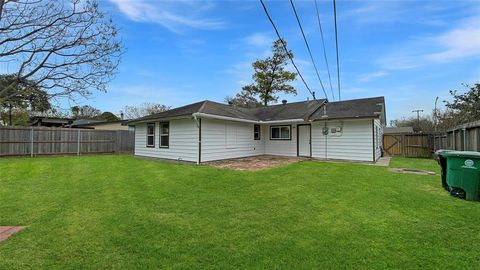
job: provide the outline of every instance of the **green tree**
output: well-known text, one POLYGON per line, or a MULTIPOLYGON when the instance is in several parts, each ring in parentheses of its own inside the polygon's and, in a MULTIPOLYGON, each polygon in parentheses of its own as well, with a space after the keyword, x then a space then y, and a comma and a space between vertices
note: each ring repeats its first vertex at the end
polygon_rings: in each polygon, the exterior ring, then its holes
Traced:
POLYGON ((450 90, 450 94, 454 97, 452 101, 444 101, 447 108, 451 110, 460 123, 464 123, 474 121, 480 119, 480 83, 475 83, 473 87, 466 84, 462 84, 468 89, 464 94, 459 94, 457 90, 450 90))
POLYGON ((11 125, 17 125, 24 124, 25 117, 28 119, 29 112, 42 112, 52 109, 46 91, 41 90, 37 85, 27 80, 18 81, 14 75, 0 75, 0 89, 4 89, 8 86, 10 87, 6 91, 9 97, 8 99, 0 98, 0 107, 2 121, 11 125), (17 122, 15 118, 20 118, 23 120, 17 122))
POLYGON ((97 119, 108 121, 115 121, 119 120, 119 117, 112 113, 113 112, 103 112, 102 114, 97 117, 97 119))
POLYGON ((285 51, 283 44, 287 43, 283 40, 279 39, 273 43, 272 50, 273 55, 264 59, 255 61, 252 65, 254 69, 254 73, 252 77, 254 83, 242 87, 242 92, 238 94, 242 97, 256 98, 258 96, 263 105, 266 106, 270 103, 275 103, 278 99, 278 93, 292 94, 296 95, 297 93, 296 89, 288 83, 295 80, 297 75, 296 73, 285 70, 289 58, 294 56, 293 55, 292 51, 285 51))

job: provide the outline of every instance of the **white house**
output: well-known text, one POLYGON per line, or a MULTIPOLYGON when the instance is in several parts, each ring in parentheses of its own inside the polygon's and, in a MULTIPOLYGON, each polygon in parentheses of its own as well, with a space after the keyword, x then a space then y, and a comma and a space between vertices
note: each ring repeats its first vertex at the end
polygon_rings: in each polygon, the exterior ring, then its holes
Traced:
POLYGON ((331 102, 324 100, 315 100, 282 104, 258 108, 249 109, 213 102, 208 100, 176 108, 160 113, 132 120, 127 124, 135 126, 135 155, 140 156, 194 162, 199 163, 218 160, 260 155, 301 156, 323 159, 375 162, 381 155, 383 126, 385 126, 385 105, 383 96, 371 98, 331 102))

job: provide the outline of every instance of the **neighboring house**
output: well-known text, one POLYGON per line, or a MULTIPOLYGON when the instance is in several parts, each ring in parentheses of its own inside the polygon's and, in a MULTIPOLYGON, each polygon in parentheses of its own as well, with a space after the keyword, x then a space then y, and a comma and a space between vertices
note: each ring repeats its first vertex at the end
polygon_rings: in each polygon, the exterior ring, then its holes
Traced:
POLYGON ((74 120, 69 118, 49 117, 35 116, 30 118, 30 126, 47 127, 65 127, 71 124, 74 120))
POLYGON ((384 134, 413 134, 414 132, 414 131, 413 127, 385 127, 384 130, 384 134))
POLYGON ((71 127, 78 128, 82 128, 100 130, 128 130, 130 129, 128 125, 124 125, 124 123, 128 121, 126 120, 109 121, 99 120, 75 120, 71 125, 71 127))
POLYGON ((198 163, 226 159, 260 155, 301 156, 323 159, 348 160, 374 162, 381 156, 382 136, 385 123, 384 97, 371 98, 333 102, 328 102, 324 99, 283 104, 251 109, 242 108, 214 102, 208 100, 173 109, 153 115, 132 120, 127 123, 135 126, 135 155, 139 156, 188 161, 198 163))

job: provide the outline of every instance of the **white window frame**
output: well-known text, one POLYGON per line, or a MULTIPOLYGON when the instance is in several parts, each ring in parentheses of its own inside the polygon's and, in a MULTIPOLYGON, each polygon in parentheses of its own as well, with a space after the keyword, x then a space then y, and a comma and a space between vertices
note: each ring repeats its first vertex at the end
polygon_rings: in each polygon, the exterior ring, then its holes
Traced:
POLYGON ((146 147, 152 148, 150 147, 155 147, 155 130, 156 126, 155 123, 147 123, 146 132, 146 147), (153 127, 153 133, 150 134, 149 131, 149 129, 152 125, 153 127), (152 141, 153 143, 154 144, 149 144, 149 137, 153 137, 152 141))
POLYGON ((169 136, 170 138, 170 123, 168 122, 160 122, 159 125, 159 148, 169 148, 170 141, 169 136), (168 132, 166 133, 162 133, 162 125, 167 125, 168 132), (162 145, 162 137, 167 137, 167 145, 162 145))
POLYGON ((292 126, 290 125, 276 125, 274 126, 270 126, 270 140, 291 140, 292 136, 292 126), (289 134, 288 138, 282 138, 281 136, 282 134, 281 129, 283 128, 288 128, 289 134), (280 137, 278 138, 274 138, 272 137, 273 133, 272 130, 274 129, 279 129, 279 131, 278 133, 280 137))

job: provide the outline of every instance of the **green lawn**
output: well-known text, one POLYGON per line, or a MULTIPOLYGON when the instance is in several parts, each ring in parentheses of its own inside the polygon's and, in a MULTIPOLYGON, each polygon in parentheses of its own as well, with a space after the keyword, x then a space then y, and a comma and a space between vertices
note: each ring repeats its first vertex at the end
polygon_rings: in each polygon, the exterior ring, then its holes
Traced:
MULTIPOLYGON (((383 269, 387 268, 408 269, 477 269, 480 262, 480 203, 464 201, 451 197, 441 188, 439 176, 423 176, 391 173, 387 168, 357 164, 308 161, 274 169, 256 172, 240 172, 206 166, 180 165, 137 159, 130 156, 98 155, 100 156, 20 158, 0 159, 0 225, 28 225, 24 231, 0 244, 0 269, 158 269, 167 268, 188 269, 192 268, 241 269, 251 268, 288 269, 383 269)), ((397 167, 418 166, 439 170, 434 160, 397 159, 392 162, 397 167)))
POLYGON ((424 170, 440 173, 440 167, 437 162, 431 159, 421 158, 409 158, 398 157, 391 159, 390 165, 391 167, 402 168, 408 168, 424 170))

